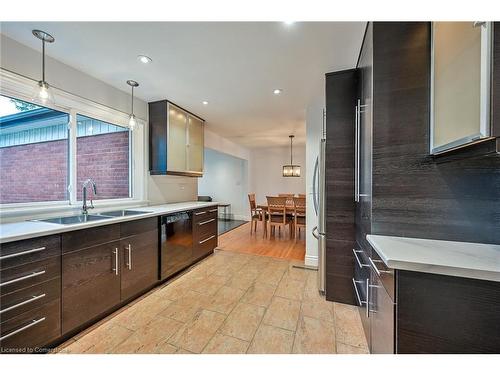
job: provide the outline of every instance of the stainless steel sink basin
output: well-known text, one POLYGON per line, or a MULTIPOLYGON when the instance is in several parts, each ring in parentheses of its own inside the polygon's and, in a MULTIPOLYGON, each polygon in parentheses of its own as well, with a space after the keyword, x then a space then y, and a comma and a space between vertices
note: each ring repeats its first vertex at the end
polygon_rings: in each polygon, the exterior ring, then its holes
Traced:
POLYGON ((119 217, 135 215, 149 213, 148 211, 144 211, 124 210, 114 210, 116 211, 112 211, 104 212, 100 213, 100 215, 110 216, 115 217, 119 217))
POLYGON ((46 219, 40 219, 35 221, 37 221, 68 225, 69 224, 74 224, 87 222, 92 221, 108 219, 110 218, 110 216, 100 215, 73 215, 75 216, 58 217, 46 219))

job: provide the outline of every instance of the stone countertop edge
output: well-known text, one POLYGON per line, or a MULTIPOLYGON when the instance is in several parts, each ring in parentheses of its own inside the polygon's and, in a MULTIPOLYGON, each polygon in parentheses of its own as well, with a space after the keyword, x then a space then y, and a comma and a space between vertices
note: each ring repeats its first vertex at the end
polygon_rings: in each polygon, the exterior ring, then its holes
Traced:
POLYGON ((367 240, 384 262, 387 267, 394 269, 428 273, 500 282, 500 245, 463 242, 413 238, 377 235, 367 235, 367 240))
MULTIPOLYGON (((182 202, 150 206, 146 206, 127 208, 128 210, 145 211, 148 213, 119 217, 115 217, 94 221, 67 225, 28 220, 16 222, 0 224, 0 244, 4 243, 56 234, 95 227, 130 221, 190 210, 213 206, 217 206, 219 202, 203 202, 192 201, 188 202, 182 202)), ((99 212, 92 212, 89 214, 98 214, 99 212)), ((109 209, 100 211, 111 211, 109 209)), ((71 215, 61 215, 65 217, 71 215)))

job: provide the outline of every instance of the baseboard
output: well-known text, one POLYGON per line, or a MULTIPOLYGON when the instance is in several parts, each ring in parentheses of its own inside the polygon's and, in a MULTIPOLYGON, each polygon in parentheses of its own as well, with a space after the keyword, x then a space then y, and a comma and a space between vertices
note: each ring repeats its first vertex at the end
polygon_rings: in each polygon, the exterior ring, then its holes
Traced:
POLYGON ((318 267, 318 258, 317 256, 313 256, 305 254, 305 259, 304 261, 305 265, 309 266, 318 267))

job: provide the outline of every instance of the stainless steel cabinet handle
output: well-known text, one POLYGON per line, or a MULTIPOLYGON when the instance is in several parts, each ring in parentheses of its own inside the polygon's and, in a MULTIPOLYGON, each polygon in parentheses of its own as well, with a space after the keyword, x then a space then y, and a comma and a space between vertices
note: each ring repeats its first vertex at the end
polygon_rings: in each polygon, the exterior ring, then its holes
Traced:
POLYGON ((218 208, 214 209, 209 210, 209 212, 218 212, 218 208))
POLYGON ((115 257, 115 267, 111 269, 113 270, 111 271, 114 271, 115 275, 118 275, 118 269, 119 271, 118 264, 118 248, 114 248, 116 249, 113 252, 113 253, 115 257))
POLYGON ((46 319, 44 316, 43 318, 37 319, 32 320, 32 322, 16 330, 11 332, 6 335, 0 337, 0 343, 3 339, 4 340, 21 332, 42 322, 46 319))
POLYGON ((366 281, 366 292, 367 296, 366 303, 366 316, 367 318, 369 317, 370 307, 369 309, 370 299, 370 290, 369 286, 370 286, 369 282, 369 278, 367 278, 366 281))
POLYGON ((368 259, 369 259, 370 264, 375 272, 376 272, 378 276, 381 276, 382 273, 390 274, 392 273, 391 271, 379 270, 370 256, 368 259))
POLYGON ((202 244, 216 237, 214 236, 216 235, 213 235, 201 241, 199 241, 199 244, 202 244))
POLYGON ((43 270, 42 271, 34 272, 30 274, 17 278, 6 281, 2 283, 0 283, 0 287, 2 287, 21 281, 28 279, 44 274, 47 271, 43 270))
POLYGON ((0 261, 3 260, 20 256, 33 253, 42 251, 46 249, 46 247, 39 247, 41 248, 36 248, 17 253, 5 255, 5 256, 0 257, 0 261))
POLYGON ((317 227, 316 225, 312 230, 312 235, 317 239, 319 239, 319 234, 318 236, 317 232, 318 234, 317 227), (316 231, 316 235, 315 233, 316 231))
POLYGON ((357 254, 358 253, 363 253, 363 250, 357 250, 353 249, 353 252, 355 259, 358 264, 360 268, 367 267, 371 266, 368 264, 362 264, 357 254))
POLYGON ((128 252, 128 259, 127 266, 129 270, 132 270, 132 251, 131 244, 128 244, 127 248, 128 252))
POLYGON ((209 223, 215 221, 215 219, 212 219, 208 220, 198 223, 199 226, 201 226, 209 223))
POLYGON ((196 217, 198 215, 206 214, 206 211, 202 211, 204 212, 195 212, 196 217))
POLYGON ((39 295, 33 296, 29 299, 11 306, 4 309, 0 310, 0 314, 1 314, 14 309, 18 307, 22 306, 40 299, 46 296, 46 294, 44 293, 39 295))
POLYGON ((357 286, 358 283, 363 283, 360 281, 356 281, 353 277, 352 280, 356 296, 357 300, 359 305, 362 306, 362 305, 367 303, 367 301, 363 301, 361 300, 359 292, 357 286))
POLYGON ((359 183, 360 173, 359 169, 360 165, 360 109, 361 105, 360 103, 360 99, 358 99, 357 104, 355 108, 355 184, 354 188, 355 188, 354 194, 355 202, 359 202, 359 183))

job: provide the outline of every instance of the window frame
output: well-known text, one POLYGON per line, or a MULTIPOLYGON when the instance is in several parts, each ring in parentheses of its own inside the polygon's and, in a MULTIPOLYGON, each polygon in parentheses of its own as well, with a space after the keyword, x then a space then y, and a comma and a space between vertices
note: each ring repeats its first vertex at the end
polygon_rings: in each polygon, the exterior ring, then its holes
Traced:
MULTIPOLYGON (((85 98, 52 87, 55 100, 55 105, 48 105, 32 99, 31 95, 36 81, 0 68, 0 94, 6 96, 29 102, 65 113, 69 115, 68 132, 68 199, 63 201, 29 202, 0 204, 0 213, 2 217, 11 217, 33 214, 31 215, 53 211, 74 210, 81 207, 83 202, 77 199, 77 191, 80 187, 76 186, 77 176, 77 114, 85 116, 129 129, 128 120, 128 114, 85 98)), ((94 201, 94 207, 99 208, 139 204, 145 203, 146 183, 146 161, 145 157, 146 121, 142 119, 137 119, 137 125, 133 131, 129 131, 129 198, 104 199, 94 201)))

